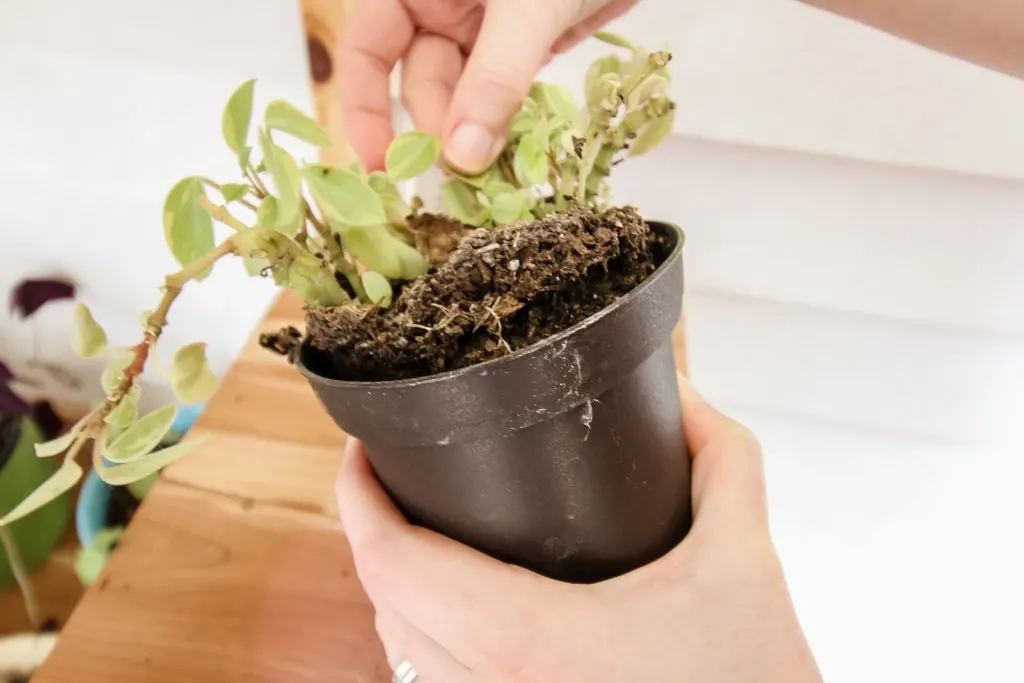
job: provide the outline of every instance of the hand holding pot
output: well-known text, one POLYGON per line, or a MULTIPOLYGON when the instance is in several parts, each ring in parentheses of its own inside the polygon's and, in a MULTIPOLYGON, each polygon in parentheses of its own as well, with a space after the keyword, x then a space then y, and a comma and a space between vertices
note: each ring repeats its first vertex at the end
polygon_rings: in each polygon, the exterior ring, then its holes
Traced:
POLYGON ((446 158, 455 166, 469 172, 481 171, 493 161, 504 144, 503 135, 511 116, 518 110, 535 76, 552 54, 565 50, 638 3, 634 0, 359 0, 346 23, 338 54, 345 76, 341 80, 343 117, 351 141, 364 164, 371 169, 382 168, 385 151, 393 135, 388 77, 396 65, 402 61, 402 98, 418 129, 443 139, 446 158))
POLYGON ((682 388, 685 425, 693 462, 694 527, 683 543, 662 559, 620 578, 589 586, 562 584, 496 561, 430 531, 409 525, 379 486, 358 444, 352 441, 339 482, 339 505, 360 578, 377 610, 377 627, 393 667, 407 661, 419 674, 418 683, 535 682, 597 683, 707 681, 804 683, 822 680, 793 611, 783 573, 769 534, 761 454, 757 442, 745 428, 709 407, 684 381, 682 388))

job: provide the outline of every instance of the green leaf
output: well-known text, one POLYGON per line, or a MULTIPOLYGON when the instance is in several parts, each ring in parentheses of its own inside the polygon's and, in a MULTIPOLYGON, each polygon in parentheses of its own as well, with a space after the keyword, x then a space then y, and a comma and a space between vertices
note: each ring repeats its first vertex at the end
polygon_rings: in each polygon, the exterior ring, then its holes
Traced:
POLYGON ((73 430, 54 439, 41 443, 35 444, 35 452, 38 457, 42 458, 51 457, 62 453, 68 449, 77 435, 73 430))
POLYGON ((404 199, 390 178, 385 173, 377 171, 371 174, 368 179, 369 184, 381 197, 388 223, 399 225, 405 224, 407 218, 412 213, 412 209, 404 199))
POLYGON ((278 216, 278 200, 272 195, 267 195, 261 201, 257 213, 256 222, 257 226, 278 231, 288 235, 293 236, 297 234, 302 224, 302 216, 300 212, 296 212, 292 223, 281 226, 278 216))
POLYGON ((249 165, 252 147, 246 145, 239 154, 239 159, 238 159, 240 168, 244 174, 246 170, 249 165))
POLYGON ((531 96, 544 104, 548 110, 553 114, 553 118, 566 122, 570 128, 579 129, 581 122, 581 116, 579 108, 570 92, 562 85, 536 82, 531 89, 531 96))
POLYGON ((251 121, 255 79, 246 82, 239 86, 229 99, 222 116, 222 129, 225 140, 230 148, 237 154, 241 155, 246 146, 246 142, 251 121))
POLYGON ((158 409, 141 418, 110 443, 103 456, 111 462, 120 463, 130 462, 144 456, 158 446, 160 442, 170 430, 177 413, 177 405, 169 404, 158 409))
POLYGON ((374 271, 365 271, 361 277, 363 287, 367 297, 371 303, 380 305, 383 308, 387 308, 391 305, 393 293, 391 285, 383 275, 374 271))
POLYGON ((85 304, 78 301, 75 306, 73 312, 73 334, 72 347, 75 354, 84 358, 96 356, 105 349, 107 342, 106 334, 102 327, 98 324, 85 304))
POLYGON ((368 269, 379 273, 390 280, 411 280, 425 273, 428 267, 425 257, 413 247, 399 240, 390 234, 384 225, 352 227, 343 233, 342 238, 345 248, 362 264, 368 269))
POLYGON ((503 180, 496 180, 488 184, 483 190, 484 194, 490 199, 492 200, 499 195, 513 193, 517 192, 517 188, 511 184, 503 180))
POLYGON ((268 129, 277 130, 321 148, 332 146, 332 140, 328 134, 316 120, 284 100, 274 100, 268 104, 265 113, 265 124, 268 129))
POLYGON ((531 210, 535 200, 534 196, 527 190, 519 190, 499 195, 495 197, 491 210, 491 219, 498 225, 503 225, 532 217, 531 210))
POLYGON ((69 459, 52 475, 4 516, 0 520, 0 527, 4 527, 32 513, 53 501, 71 489, 81 479, 83 472, 80 466, 74 461, 69 459))
POLYGON ((132 495, 139 501, 144 499, 159 479, 159 472, 154 472, 145 478, 129 483, 127 487, 132 495))
POLYGON ((387 149, 385 163, 388 175, 395 181, 401 181, 417 177, 427 171, 436 161, 440 153, 440 143, 436 138, 420 131, 410 131, 400 135, 394 139, 387 149))
POLYGON ((538 107, 536 101, 528 97, 524 102, 520 110, 514 115, 509 127, 509 133, 514 136, 526 134, 532 131, 539 121, 541 116, 541 111, 538 107))
POLYGON ((514 158, 514 169, 517 179, 525 185, 534 185, 544 183, 548 177, 548 160, 542 149, 538 147, 532 137, 528 136, 521 139, 514 158))
POLYGON ((442 186, 442 198, 447 211, 458 220, 466 224, 471 224, 472 219, 478 212, 480 207, 476 201, 472 187, 459 177, 448 179, 442 186))
POLYGON ((637 157, 647 153, 656 147, 672 133, 675 117, 675 109, 670 109, 666 114, 650 122, 642 128, 629 149, 629 156, 637 157))
MULTIPOLYGON (((189 177, 181 180, 173 187, 166 197, 163 210, 163 223, 166 242, 177 261, 183 266, 187 266, 203 256, 214 248, 214 234, 212 218, 198 203, 198 198, 205 195, 201 178, 189 177)), ((208 271, 197 279, 206 278, 208 271)))
POLYGON ((296 254, 290 262, 283 259, 273 264, 275 282, 279 285, 287 287, 298 293, 307 303, 320 306, 336 306, 347 303, 350 299, 338 283, 333 271, 308 251, 297 249, 296 254))
POLYGON ((79 552, 75 560, 75 571, 83 586, 87 587, 92 585, 101 573, 110 554, 120 539, 124 531, 124 527, 114 527, 104 529, 95 535, 90 545, 79 552))
POLYGON ((129 352, 120 354, 109 360, 101 375, 101 385, 108 396, 120 383, 123 372, 130 366, 134 358, 134 354, 129 352))
POLYGON ((172 388, 176 396, 185 403, 196 404, 202 403, 209 399, 216 389, 217 379, 209 365, 206 355, 207 344, 203 342, 196 342, 182 347, 175 353, 172 361, 171 374, 172 388))
POLYGON ((628 97, 628 105, 630 109, 638 109, 650 100, 658 98, 665 98, 668 94, 671 81, 667 78, 658 74, 652 74, 645 79, 628 97))
POLYGON ((367 179, 346 169, 336 168, 320 165, 309 165, 304 168, 303 172, 311 192, 329 223, 335 230, 343 232, 350 226, 372 226, 388 222, 381 197, 371 186, 367 179))
POLYGON ((247 274, 253 277, 262 276, 266 268, 270 266, 270 262, 268 260, 261 258, 246 257, 242 259, 247 274))
POLYGON ((616 34, 604 31, 599 31, 593 34, 593 37, 600 41, 610 45, 635 51, 637 48, 628 40, 616 34))
POLYGON ((247 184, 243 183, 226 183, 221 186, 221 193, 225 201, 229 203, 235 201, 244 197, 248 191, 249 188, 247 184))
POLYGON ((301 175, 295 159, 286 151, 272 142, 268 133, 262 128, 259 133, 261 146, 268 171, 273 179, 276 191, 276 222, 274 228, 286 228, 295 224, 301 217, 301 175))
POLYGON ((206 441, 202 439, 190 439, 177 444, 154 452, 127 463, 113 466, 102 465, 97 469, 97 473, 103 481, 113 486, 126 486, 132 483, 146 478, 187 454, 195 450, 206 441))
POLYGON ((138 408, 137 404, 139 393, 135 390, 139 388, 135 385, 122 400, 118 405, 105 419, 106 423, 117 429, 126 429, 136 420, 138 413, 138 408))

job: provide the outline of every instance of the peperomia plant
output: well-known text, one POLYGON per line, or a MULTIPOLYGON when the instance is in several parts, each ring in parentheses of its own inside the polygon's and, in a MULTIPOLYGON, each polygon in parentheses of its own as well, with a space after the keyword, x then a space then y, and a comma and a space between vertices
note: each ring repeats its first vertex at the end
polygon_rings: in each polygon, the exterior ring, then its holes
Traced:
MULTIPOLYGON (((321 148, 331 145, 330 137, 316 121, 283 100, 269 102, 258 125, 252 126, 254 81, 245 82, 231 95, 222 117, 223 136, 238 162, 239 178, 222 184, 203 177, 185 177, 169 191, 162 210, 166 242, 182 269, 165 277, 158 305, 141 316, 142 339, 132 346, 113 346, 84 303, 75 307, 74 351, 84 357, 108 357, 101 381, 106 398, 65 435, 37 447, 39 457, 63 457, 63 465, 54 476, 0 520, 1 527, 33 511, 71 488, 83 474, 77 458, 91 444, 92 465, 106 482, 120 486, 145 478, 198 446, 194 439, 154 452, 176 418, 177 407, 173 403, 140 417, 137 407, 141 389, 138 380, 153 353, 174 303, 186 283, 202 281, 223 256, 243 257, 250 275, 273 278, 275 283, 298 293, 310 306, 384 308, 391 306, 397 289, 427 273, 431 265, 417 247, 411 221, 421 207, 404 199, 397 184, 416 178, 438 163, 440 144, 432 137, 416 130, 397 136, 386 153, 386 170, 368 173, 358 164, 342 167, 298 161, 278 143, 287 136, 321 148), (221 242, 215 242, 215 221, 232 231, 221 242)), ((599 34, 599 39, 625 50, 628 56, 610 55, 597 60, 587 72, 585 104, 579 108, 565 87, 537 82, 509 126, 506 147, 486 172, 472 178, 442 165, 449 176, 442 193, 449 214, 467 226, 490 227, 544 217, 578 204, 598 213, 607 207, 609 170, 626 154, 637 156, 655 147, 671 131, 675 107, 669 96, 669 53, 644 50, 615 35, 599 34)), ((176 351, 168 373, 176 396, 184 403, 203 403, 213 392, 217 381, 206 360, 206 344, 197 341, 176 351)))

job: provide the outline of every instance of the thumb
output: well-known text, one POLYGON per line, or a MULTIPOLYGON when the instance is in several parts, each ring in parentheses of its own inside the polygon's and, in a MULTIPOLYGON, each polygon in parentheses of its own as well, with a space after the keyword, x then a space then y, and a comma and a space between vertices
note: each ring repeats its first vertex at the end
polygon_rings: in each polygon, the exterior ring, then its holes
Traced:
POLYGON ((678 379, 684 419, 684 429, 693 461, 692 472, 692 487, 695 527, 708 525, 717 527, 722 524, 767 525, 767 506, 762 454, 758 441, 746 427, 726 416, 706 402, 694 389, 687 379, 680 375, 678 379))
POLYGON ((577 13, 579 3, 575 0, 492 0, 488 3, 478 38, 455 90, 449 112, 444 147, 447 161, 466 173, 479 173, 492 163, 504 146, 506 129, 511 118, 520 107, 537 73, 550 57, 552 46, 570 25, 577 13))

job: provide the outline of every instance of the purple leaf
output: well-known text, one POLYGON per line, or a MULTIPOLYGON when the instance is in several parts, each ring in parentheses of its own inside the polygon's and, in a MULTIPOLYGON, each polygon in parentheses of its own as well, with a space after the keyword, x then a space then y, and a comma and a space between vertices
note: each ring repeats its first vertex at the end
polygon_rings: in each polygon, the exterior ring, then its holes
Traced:
POLYGON ((6 385, 6 384, 14 379, 14 374, 3 361, 0 361, 0 384, 6 385))
POLYGON ((20 415, 27 414, 30 410, 28 405, 15 393, 7 385, 0 385, 0 415, 20 415))
POLYGON ((71 283, 66 281, 53 279, 27 279, 18 284, 13 291, 11 297, 11 309, 22 318, 27 318, 36 312, 40 308, 51 301, 74 298, 75 294, 75 286, 71 283))
POLYGON ((61 435, 64 425, 62 420, 56 413, 49 402, 45 401, 41 401, 32 405, 31 408, 34 420, 45 436, 47 440, 53 439, 61 435))

